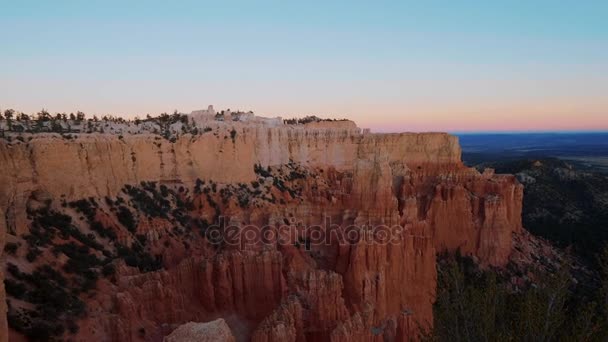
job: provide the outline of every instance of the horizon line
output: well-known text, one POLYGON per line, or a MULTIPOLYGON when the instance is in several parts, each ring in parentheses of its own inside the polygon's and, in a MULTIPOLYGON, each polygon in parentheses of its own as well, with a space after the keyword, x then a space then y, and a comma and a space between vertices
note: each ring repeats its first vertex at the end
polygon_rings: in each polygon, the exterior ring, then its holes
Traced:
POLYGON ((597 134, 608 133, 608 129, 571 129, 562 129, 558 130, 502 130, 498 131, 496 130, 462 131, 449 131, 446 133, 457 135, 476 135, 491 134, 495 135, 508 134, 597 134))

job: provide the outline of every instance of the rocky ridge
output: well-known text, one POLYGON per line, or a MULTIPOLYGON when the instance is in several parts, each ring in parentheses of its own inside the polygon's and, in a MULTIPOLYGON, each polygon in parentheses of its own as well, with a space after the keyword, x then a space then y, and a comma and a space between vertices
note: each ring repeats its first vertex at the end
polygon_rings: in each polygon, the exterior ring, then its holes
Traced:
MULTIPOLYGON (((182 134, 173 142, 153 134, 119 136, 110 134, 78 134, 69 140, 55 134, 24 135, 23 142, 0 143, 0 244, 4 246, 5 233, 11 243, 24 245, 37 213, 57 211, 74 218, 70 222, 79 230, 89 233, 108 253, 98 255, 116 268, 115 274, 99 280, 94 290, 80 295, 88 310, 78 320, 79 330, 70 333, 75 340, 95 339, 112 341, 161 340, 180 324, 191 321, 204 322, 224 317, 236 339, 260 341, 317 339, 373 341, 383 339, 407 340, 415 338, 418 328, 432 324, 432 305, 436 283, 435 258, 436 252, 460 250, 487 265, 503 266, 510 256, 512 235, 521 232, 522 186, 511 175, 495 175, 491 170, 481 173, 462 164, 457 138, 443 133, 371 134, 348 122, 313 122, 311 126, 273 125, 232 121, 215 124, 212 129, 197 135, 182 134), (237 244, 215 243, 208 233, 214 223, 225 239, 228 225, 243 233, 251 225, 272 232, 269 239, 237 244), (140 246, 160 263, 152 271, 128 264, 118 257, 122 247, 140 246), (403 227, 389 243, 382 242, 375 227, 403 227), (141 196, 151 196, 167 210, 142 212, 141 196), (83 220, 83 208, 67 204, 85 200, 96 203, 83 220), (316 244, 315 231, 339 233, 316 244), (134 214, 134 227, 130 229, 121 207, 134 214), (296 238, 288 243, 278 242, 283 233, 296 238), (200 235, 189 234, 196 228, 206 232, 200 235), (101 230, 91 230, 92 223, 99 223, 101 230), (348 232, 354 229, 357 233, 353 239, 348 232), (115 231, 104 237, 98 232, 115 231)), ((60 270, 70 255, 51 253, 51 247, 39 246, 40 253, 52 259, 51 266, 60 270)), ((5 258, 26 268, 22 248, 5 258)), ((15 307, 23 304, 9 294, 9 302, 15 307)), ((65 243, 55 238, 52 250, 65 243)))

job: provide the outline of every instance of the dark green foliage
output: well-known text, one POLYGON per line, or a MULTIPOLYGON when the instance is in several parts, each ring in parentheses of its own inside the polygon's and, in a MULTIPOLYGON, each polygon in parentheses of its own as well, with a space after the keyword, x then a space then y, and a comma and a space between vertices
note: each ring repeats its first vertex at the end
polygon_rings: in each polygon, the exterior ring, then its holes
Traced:
POLYGON ((260 176, 265 178, 267 177, 271 177, 272 175, 270 172, 270 168, 266 169, 260 165, 258 164, 254 164, 254 172, 260 176))
POLYGON ((70 258, 64 266, 64 270, 68 273, 73 273, 80 274, 92 268, 99 266, 102 262, 95 255, 90 253, 89 247, 85 245, 78 245, 73 242, 66 243, 68 244, 57 245, 53 247, 53 252, 57 254, 62 253, 70 258))
POLYGON ((19 245, 15 243, 9 242, 7 243, 6 243, 4 248, 4 252, 11 255, 15 255, 19 247, 19 245))
POLYGON ((102 238, 108 238, 113 241, 114 241, 118 238, 116 234, 112 229, 106 228, 100 222, 96 221, 92 221, 90 227, 91 225, 91 229, 98 233, 102 238))
POLYGON ((161 196, 165 198, 169 196, 169 190, 166 185, 160 185, 161 196))
POLYGON ((279 189, 279 190, 283 192, 287 190, 287 186, 286 188, 284 181, 277 177, 276 177, 274 178, 273 179, 273 185, 279 189))
POLYGON ((605 203, 608 196, 608 182, 605 174, 579 171, 571 165, 563 161, 555 159, 544 159, 535 164, 536 160, 523 160, 490 164, 500 173, 518 173, 522 172, 535 180, 525 184, 522 219, 524 227, 536 235, 542 236, 562 247, 572 246, 576 254, 581 256, 589 263, 595 263, 595 255, 599 253, 608 241, 608 208, 605 203))
MULTIPOLYGON (((96 202, 92 198, 88 200, 80 200, 69 203, 69 206, 85 216, 91 225, 91 228, 95 231, 102 237, 106 237, 115 238, 115 234, 112 232, 105 231, 105 229, 102 225, 95 221, 96 208, 97 206, 96 202)), ((101 246, 95 246, 91 245, 91 239, 95 239, 92 236, 86 244, 92 247, 97 249, 101 249, 101 246)), ((111 200, 106 196, 106 201, 111 208, 112 205, 111 200)))
POLYGON ((183 212, 183 210, 177 208, 173 210, 172 214, 175 219, 183 226, 187 226, 191 219, 191 217, 183 212))
POLYGON ((183 126, 182 127, 182 132, 192 132, 195 127, 191 127, 187 115, 178 113, 176 110, 173 114, 163 113, 156 117, 149 117, 142 121, 157 123, 160 127, 160 132, 156 131, 155 133, 160 134, 164 138, 168 140, 172 140, 177 139, 172 131, 171 126, 176 123, 181 122, 183 126))
POLYGON ((243 208, 245 208, 248 206, 249 202, 249 198, 247 194, 243 194, 245 195, 240 195, 238 198, 239 206, 243 208))
POLYGON ((102 273, 104 277, 109 277, 114 275, 116 271, 115 266, 112 264, 105 264, 102 269, 102 273))
POLYGON ((597 257, 596 264, 597 262, 597 272, 600 282, 597 288, 597 292, 595 296, 594 306, 581 313, 592 317, 581 317, 581 321, 589 323, 583 326, 578 328, 583 331, 589 331, 595 328, 594 323, 598 320, 601 324, 597 330, 596 335, 603 337, 605 341, 608 334, 608 244, 597 257))
POLYGON ((127 265, 133 267, 137 267, 140 271, 144 272, 148 272, 157 270, 162 267, 162 263, 160 257, 153 257, 144 250, 140 245, 134 244, 132 248, 129 248, 119 244, 117 247, 117 253, 120 258, 124 259, 127 265))
POLYGON ((92 234, 84 234, 72 224, 72 220, 70 216, 53 211, 38 212, 32 223, 30 231, 30 235, 25 236, 25 239, 28 243, 30 247, 42 247, 47 246, 56 235, 57 232, 61 238, 66 240, 71 237, 92 248, 98 250, 103 250, 103 246, 97 242, 92 234))
POLYGON ((285 119, 282 121, 286 124, 292 125, 301 124, 305 124, 313 122, 332 122, 343 121, 347 121, 347 119, 326 119, 320 118, 314 115, 310 115, 303 118, 299 118, 285 119))
POLYGON ((34 262, 41 253, 42 255, 42 251, 40 249, 33 247, 35 248, 30 248, 29 247, 28 252, 26 255, 26 259, 30 262, 34 262))
POLYGON ((304 173, 300 171, 296 170, 291 170, 287 178, 287 180, 292 181, 299 179, 305 179, 307 175, 304 173))
POLYGON ((204 185, 204 181, 201 180, 197 178, 196 181, 194 189, 194 191, 196 194, 200 194, 201 192, 201 187, 204 185))
POLYGON ((18 291, 16 298, 20 298, 34 304, 34 308, 30 310, 18 310, 10 309, 8 314, 9 324, 12 328, 26 335, 30 340, 39 341, 46 341, 51 340, 62 334, 65 330, 64 326, 67 320, 79 317, 85 312, 85 305, 68 287, 68 280, 58 272, 48 265, 39 266, 32 274, 22 273, 13 265, 8 268, 11 275, 17 279, 16 281, 7 279, 10 289, 9 296, 14 291, 18 291))
POLYGON ((136 208, 151 217, 161 217, 166 218, 170 208, 170 202, 159 193, 156 188, 156 183, 152 182, 142 182, 142 188, 127 186, 122 190, 130 196, 136 208))
MULTIPOLYGON (((99 276, 96 270, 88 269, 83 271, 80 277, 75 278, 75 283, 78 288, 83 292, 87 292, 95 289, 97 281, 99 276)), ((71 266, 72 268, 76 268, 78 266, 71 266)), ((67 263, 69 264, 72 259, 67 263)))
MULTIPOLYGON (((162 269, 163 262, 162 255, 154 255, 150 251, 157 244, 148 243, 143 235, 136 235, 133 243, 129 247, 118 243, 118 232, 97 220, 98 214, 114 214, 118 222, 135 235, 137 224, 144 216, 165 218, 175 227, 163 235, 161 242, 167 249, 179 242, 179 236, 190 240, 181 242, 186 249, 192 249, 190 245, 205 237, 210 228, 221 230, 226 225, 220 219, 222 205, 220 201, 237 201, 242 207, 250 204, 251 187, 245 184, 226 185, 198 180, 199 193, 206 193, 206 200, 215 210, 214 218, 208 222, 196 216, 193 198, 189 197, 190 191, 183 187, 178 191, 166 183, 144 182, 135 186, 125 186, 123 192, 128 195, 114 199, 109 197, 100 199, 103 204, 99 209, 94 199, 85 199, 67 203, 61 211, 43 210, 30 214, 32 222, 29 234, 23 237, 27 243, 28 259, 40 261, 42 252, 45 257, 51 259, 44 269, 37 269, 31 274, 22 273, 15 265, 7 265, 7 289, 9 298, 20 299, 33 305, 27 309, 17 307, 9 310, 10 325, 16 330, 22 332, 32 340, 53 340, 65 332, 78 332, 77 320, 86 308, 78 297, 93 295, 100 277, 110 278, 113 282, 116 271, 114 259, 123 259, 128 266, 138 268, 142 273, 162 269), (86 222, 94 234, 78 229, 86 222), (42 306, 59 308, 45 310, 42 306), (36 281, 37 277, 47 281, 36 281)), ((220 249, 221 240, 210 242, 220 249)), ((15 247, 7 243, 6 250, 10 251, 15 247)))
MULTIPOLYGON (((291 189, 287 189, 288 192, 292 198, 296 198, 298 196, 298 192, 294 191, 296 190, 291 189)), ((283 201, 283 199, 280 200, 283 201)))
POLYGON ((233 143, 235 143, 235 140, 237 135, 237 131, 233 128, 230 133, 231 138, 233 143))
POLYGON ((53 227, 58 229, 61 231, 67 231, 71 228, 72 219, 70 216, 56 212, 52 211, 47 211, 36 217, 34 224, 36 224, 46 229, 53 227))
POLYGON ((574 284, 567 264, 561 265, 561 269, 554 273, 538 274, 538 280, 519 291, 510 290, 508 286, 509 280, 502 278, 501 274, 494 270, 480 270, 471 259, 458 257, 441 260, 438 265, 437 299, 434 308, 434 329, 425 337, 430 340, 445 341, 525 341, 592 340, 600 338, 599 334, 605 323, 605 318, 598 314, 593 301, 574 292, 574 284))
POLYGON ((231 187, 225 187, 227 188, 222 188, 220 191, 220 195, 222 199, 222 203, 225 204, 227 204, 229 199, 233 196, 233 195, 231 187))
POLYGON ((21 279, 23 278, 23 274, 16 265, 9 262, 8 264, 7 262, 7 269, 8 273, 17 279, 21 279))
MULTIPOLYGON (((72 224, 72 218, 65 214, 49 210, 35 212, 30 229, 30 234, 23 237, 28 242, 28 252, 25 258, 31 262, 35 261, 42 252, 41 248, 52 246, 51 251, 56 255, 65 254, 68 258, 62 269, 67 273, 72 275, 68 278, 64 277, 52 267, 48 265, 40 266, 31 274, 22 273, 13 264, 7 267, 10 274, 20 283, 10 283, 13 298, 23 297, 24 301, 34 304, 35 309, 9 312, 13 328, 22 332, 32 340, 41 339, 49 340, 66 330, 64 319, 71 320, 84 312, 84 304, 76 297, 79 293, 94 290, 98 275, 97 269, 103 262, 91 251, 96 250, 102 252, 105 257, 112 256, 96 240, 93 234, 85 234, 72 224), (67 243, 58 243, 58 238, 66 240, 74 239, 67 243)), ((94 216, 94 200, 82 200, 71 203, 71 207, 84 214, 88 217, 94 216)), ((72 322, 69 331, 74 331, 72 322)))
POLYGON ((70 203, 69 204, 70 207, 75 209, 79 212, 83 213, 86 217, 92 220, 95 214, 95 209, 96 211, 95 205, 90 202, 90 201, 82 199, 82 200, 75 201, 70 203))
POLYGON ((89 247, 85 245, 78 245, 73 242, 70 242, 66 244, 57 245, 53 247, 53 252, 56 256, 61 253, 65 254, 68 258, 67 262, 64 264, 63 269, 67 274, 74 274, 74 286, 76 286, 83 292, 89 291, 95 288, 95 284, 98 278, 98 274, 96 269, 102 265, 102 261, 91 252, 89 247))
POLYGON ((23 283, 9 278, 10 279, 5 279, 4 283, 5 287, 6 293, 11 296, 18 299, 23 299, 26 292, 26 288, 24 284, 23 283))
MULTIPOLYGON (((254 165, 254 169, 255 173, 264 178, 268 177, 272 177, 273 182, 273 186, 282 192, 288 192, 292 198, 296 198, 301 195, 301 188, 296 184, 285 182, 293 182, 308 177, 307 170, 302 168, 297 164, 291 161, 288 164, 281 167, 273 171, 272 167, 265 168, 257 164, 254 165)), ((276 203, 276 198, 264 198, 272 203, 276 203)), ((252 194, 256 197, 260 195, 256 190, 252 194)), ((257 189, 259 182, 255 182, 254 189, 257 189)))
POLYGON ((21 310, 19 311, 9 311, 7 318, 9 326, 10 326, 17 331, 22 333, 31 341, 51 341, 55 340, 55 337, 61 335, 66 330, 60 322, 49 322, 36 317, 32 318, 30 310, 21 310))
POLYGON ((127 208, 123 206, 119 206, 121 207, 118 207, 117 218, 121 224, 125 226, 131 233, 135 233, 136 229, 136 222, 134 217, 131 211, 127 208))

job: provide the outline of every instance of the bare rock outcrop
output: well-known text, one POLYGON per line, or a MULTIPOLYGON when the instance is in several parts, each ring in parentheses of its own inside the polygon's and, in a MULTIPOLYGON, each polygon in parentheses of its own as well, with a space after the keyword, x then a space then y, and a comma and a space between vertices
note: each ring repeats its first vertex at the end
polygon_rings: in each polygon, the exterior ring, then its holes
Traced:
POLYGON ((164 338, 163 342, 232 342, 236 341, 229 327, 223 319, 218 319, 214 321, 202 323, 189 322, 180 326, 169 335, 164 338))

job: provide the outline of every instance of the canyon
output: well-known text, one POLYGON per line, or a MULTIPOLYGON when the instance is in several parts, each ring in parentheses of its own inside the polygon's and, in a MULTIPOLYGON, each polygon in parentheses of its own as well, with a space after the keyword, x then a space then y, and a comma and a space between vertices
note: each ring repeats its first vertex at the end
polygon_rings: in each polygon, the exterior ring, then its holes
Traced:
MULTIPOLYGON (((6 243, 17 247, 13 253, 4 253, 3 260, 22 270, 0 274, 19 283, 33 283, 26 275, 47 265, 74 284, 79 275, 65 271, 74 255, 63 245, 84 246, 100 262, 88 268, 98 279, 93 287, 75 295, 87 308, 73 319, 77 328, 55 334, 78 341, 162 341, 177 330, 193 328, 188 322, 205 323, 221 319, 220 333, 228 339, 259 341, 397 341, 416 340, 419 332, 432 326, 436 279, 436 254, 459 251, 486 266, 504 266, 510 258, 513 235, 523 234, 521 219, 523 187, 512 175, 495 174, 491 169, 480 172, 463 164, 457 137, 444 133, 407 133, 379 134, 360 129, 351 121, 316 121, 298 124, 257 121, 211 121, 204 112, 192 116, 193 124, 200 128, 197 134, 184 133, 171 140, 149 132, 137 134, 79 133, 68 137, 53 133, 19 134, 24 139, 0 140, 0 251, 6 243), (45 221, 55 229, 65 226, 67 233, 52 235, 46 242, 33 244, 31 236, 45 234, 45 221), (26 246, 40 255, 32 261, 26 261, 26 246), (151 255, 150 263, 130 261, 125 255, 140 261, 151 255), (100 272, 109 264, 114 272, 100 272)), ((0 286, 0 316, 33 311, 31 300, 15 298, 0 286)), ((23 339, 28 335, 0 318, 0 341, 23 339)))

